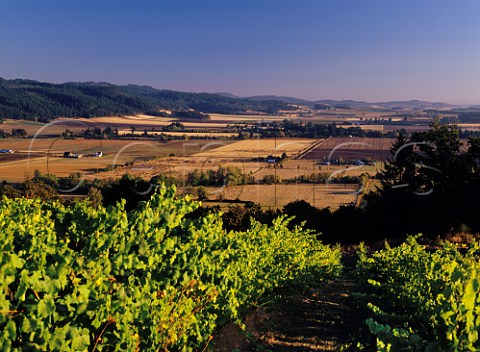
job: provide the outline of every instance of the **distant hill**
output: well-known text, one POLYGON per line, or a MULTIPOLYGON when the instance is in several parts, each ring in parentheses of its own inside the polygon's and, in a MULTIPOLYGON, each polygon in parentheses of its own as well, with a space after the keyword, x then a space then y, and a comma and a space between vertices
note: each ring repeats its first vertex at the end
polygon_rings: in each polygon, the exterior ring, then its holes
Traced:
POLYGON ((235 95, 228 92, 217 92, 213 93, 213 94, 222 96, 232 98, 239 98, 239 97, 235 95))
POLYGON ((246 99, 260 101, 277 100, 285 102, 291 104, 308 106, 312 106, 316 103, 315 102, 303 99, 285 96, 265 95, 258 95, 260 96, 256 96, 246 97, 246 99))
POLYGON ((441 102, 432 102, 416 100, 411 100, 407 101, 398 101, 382 102, 369 104, 382 107, 390 109, 400 108, 407 109, 422 109, 420 110, 429 109, 442 109, 453 108, 454 105, 441 102))
POLYGON ((277 100, 270 99, 260 101, 217 94, 180 92, 168 90, 159 90, 151 87, 134 85, 121 86, 107 83, 93 83, 95 82, 53 84, 21 79, 7 80, 0 78, 0 118, 5 118, 47 121, 57 117, 91 117, 121 115, 129 115, 142 113, 156 115, 162 115, 161 110, 167 109, 182 112, 192 109, 204 113, 244 114, 249 113, 275 113, 280 110, 293 109, 287 103, 277 100))
POLYGON ((350 100, 308 100, 285 96, 265 95, 247 97, 247 99, 260 101, 267 100, 279 100, 291 104, 304 105, 302 106, 313 107, 317 104, 325 104, 333 107, 357 109, 359 108, 364 109, 374 108, 393 109, 391 110, 400 109, 438 109, 453 108, 455 105, 439 102, 432 102, 416 100, 402 101, 374 102, 373 103, 369 102, 350 100))
POLYGON ((206 116, 200 113, 244 114, 261 113, 274 114, 281 110, 291 110, 295 108, 291 105, 301 105, 313 108, 317 106, 330 106, 334 108, 367 109, 381 108, 394 110, 411 109, 439 109, 452 108, 452 105, 438 102, 429 102, 416 100, 383 102, 373 103, 351 100, 319 100, 311 101, 292 97, 268 95, 255 96, 244 98, 237 97, 229 93, 191 93, 156 89, 148 86, 132 85, 123 86, 106 83, 85 82, 81 83, 74 82, 59 84, 46 83, 23 79, 7 80, 0 78, 0 118, 25 119, 31 120, 48 121, 57 117, 93 117, 119 115, 148 114, 162 116, 165 109, 177 112, 179 116, 189 116, 193 118, 201 118, 206 116), (190 109, 195 111, 186 114, 190 109))

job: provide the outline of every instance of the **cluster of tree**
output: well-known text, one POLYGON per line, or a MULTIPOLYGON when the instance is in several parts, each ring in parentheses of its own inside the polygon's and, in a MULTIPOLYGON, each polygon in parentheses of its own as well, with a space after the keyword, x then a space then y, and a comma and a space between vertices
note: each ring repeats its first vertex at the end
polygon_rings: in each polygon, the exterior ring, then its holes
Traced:
POLYGON ((478 216, 480 209, 479 197, 480 193, 480 138, 470 138, 465 148, 461 142, 458 128, 454 125, 444 125, 434 122, 428 131, 411 134, 410 138, 399 137, 392 148, 392 158, 379 175, 381 188, 367 197, 368 205, 365 213, 375 214, 382 219, 381 224, 385 233, 399 234, 394 223, 403 223, 403 230, 410 233, 417 232, 433 235, 445 233, 462 228, 470 228, 474 231, 480 231, 480 220, 478 216))
MULTIPOLYGON (((325 184, 329 183, 338 184, 359 184, 361 180, 362 176, 351 176, 351 175, 331 177, 330 173, 320 172, 322 173, 313 173, 309 175, 303 175, 295 176, 294 178, 282 180, 284 181, 282 182, 288 184, 293 183, 306 183, 325 184)), ((368 176, 369 178, 368 174, 364 174, 368 176)))
POLYGON ((391 131, 384 133, 380 131, 375 131, 365 130, 359 127, 349 126, 339 126, 335 123, 329 124, 315 124, 311 122, 305 123, 289 120, 285 120, 279 123, 262 123, 257 126, 251 128, 250 132, 260 134, 262 138, 283 137, 306 138, 317 138, 340 137, 359 137, 380 138, 384 137, 393 138, 396 136, 396 132, 391 131))
POLYGON ((120 87, 107 84, 79 83, 70 83, 58 85, 26 80, 0 80, 0 117, 44 121, 48 121, 53 118, 62 116, 69 117, 87 117, 134 114, 158 109, 158 104, 153 100, 139 96, 125 94, 120 87))
MULTIPOLYGON (((303 175, 288 179, 282 180, 280 176, 275 174, 268 174, 258 179, 254 176, 252 172, 244 173, 239 167, 231 166, 224 167, 220 165, 216 170, 210 169, 202 170, 196 169, 188 174, 184 181, 174 178, 162 177, 161 181, 180 186, 208 186, 212 187, 225 186, 225 187, 238 185, 255 184, 265 184, 269 185, 283 183, 287 184, 294 183, 317 183, 356 184, 360 182, 362 176, 347 176, 341 175, 331 178, 329 173, 320 173, 308 175, 303 175)), ((153 183, 160 182, 156 178, 153 183)))
POLYGON ((292 108, 288 105, 280 101, 256 101, 213 94, 199 93, 188 93, 165 90, 159 90, 149 87, 131 85, 127 86, 121 86, 105 83, 75 83, 55 84, 45 83, 29 80, 5 80, 0 78, 0 118, 6 118, 36 120, 46 122, 57 117, 90 117, 120 115, 129 115, 143 113, 156 115, 161 114, 163 109, 174 110, 178 116, 203 119, 208 118, 207 113, 244 113, 253 111, 267 113, 275 113, 280 110, 287 110, 292 108))
POLYGON ((327 104, 319 103, 318 103, 314 105, 314 109, 319 110, 331 110, 332 108, 332 106, 327 104))
POLYGON ((360 208, 354 205, 341 207, 336 211, 315 208, 303 201, 294 202, 283 211, 296 217, 294 223, 306 221, 306 226, 322 233, 322 239, 331 242, 335 239, 345 243, 380 240, 384 238, 401 238, 408 234, 422 233, 430 238, 462 230, 480 232, 480 201, 480 140, 474 137, 468 141, 466 148, 462 147, 457 126, 443 125, 435 122, 427 132, 414 133, 409 137, 399 136, 392 148, 392 157, 378 177, 382 185, 375 191, 365 195, 363 204, 360 208))
POLYGON ((164 126, 162 129, 162 131, 171 131, 175 132, 180 131, 185 131, 185 128, 183 123, 179 122, 174 122, 168 125, 169 126, 164 126))
MULTIPOLYGON (((176 122, 164 127, 163 127, 161 131, 155 130, 154 128, 148 129, 143 129, 141 134, 136 134, 137 130, 133 125, 131 128, 131 132, 124 132, 120 134, 117 128, 108 127, 102 130, 100 127, 90 127, 84 130, 77 132, 67 129, 60 135, 65 139, 74 139, 78 137, 89 139, 131 139, 137 137, 152 139, 155 139, 159 141, 182 140, 238 140, 243 139, 239 136, 233 135, 229 136, 225 136, 221 134, 216 135, 216 134, 205 133, 203 136, 201 132, 192 135, 182 134, 168 134, 163 132, 184 132, 185 130, 182 123, 176 122)), ((5 138, 13 136, 8 133, 4 133, 0 128, 0 138, 5 138)))
MULTIPOLYGON (((125 132, 120 135, 118 128, 108 126, 102 130, 100 127, 90 127, 84 130, 77 132, 67 129, 62 133, 62 137, 66 139, 74 139, 78 137, 82 137, 88 139, 130 139, 134 136, 137 136, 137 130, 135 126, 130 127, 131 132, 125 132)), ((200 135, 202 134, 186 136, 188 135, 173 135, 162 133, 163 132, 181 132, 185 131, 184 123, 179 122, 174 122, 166 126, 165 126, 159 131, 153 127, 150 129, 142 129, 143 133, 140 134, 141 137, 146 137, 159 139, 163 141, 172 140, 195 139, 226 139, 227 137, 222 136, 216 137, 215 135, 207 134, 204 136, 200 135)), ((240 139, 234 136, 232 137, 228 137, 228 139, 240 139)), ((0 138, 6 138, 2 136, 2 130, 0 130, 0 138)), ((13 136, 10 134, 3 134, 6 136, 13 136)), ((18 133, 14 136, 20 136, 18 133)))
POLYGON ((209 120, 210 116, 207 114, 202 113, 198 111, 193 110, 189 109, 191 110, 183 111, 173 111, 171 116, 177 118, 188 118, 192 119, 209 120))
MULTIPOLYGON (((101 128, 97 127, 91 127, 84 130, 80 133, 81 137, 89 139, 115 139, 119 138, 119 133, 118 128, 113 128, 109 126, 102 130, 101 128)), ((72 138, 76 135, 71 131, 67 130, 62 134, 64 138, 72 137, 72 138)))
POLYGON ((459 127, 459 135, 460 139, 461 139, 480 138, 480 131, 478 130, 474 130, 460 129, 459 127))
POLYGON ((255 180, 252 173, 246 174, 238 167, 234 166, 218 166, 217 170, 210 169, 202 170, 196 169, 193 171, 188 173, 186 179, 186 185, 193 186, 229 186, 249 184, 253 184, 255 180))
POLYGON ((19 129, 13 128, 10 133, 6 132, 2 129, 0 129, 0 138, 16 137, 20 137, 23 138, 28 136, 28 134, 25 129, 19 129))
MULTIPOLYGON (((58 199, 60 194, 59 190, 67 190, 75 189, 81 182, 81 175, 77 173, 65 178, 59 178, 54 175, 48 175, 42 174, 39 170, 35 170, 33 177, 28 177, 22 184, 9 184, 4 180, 0 185, 0 196, 4 195, 11 198, 21 197, 32 198, 39 198, 47 200, 58 199)), ((87 194, 93 185, 89 185, 89 188, 84 188, 85 194, 87 194)))
POLYGON ((465 123, 480 123, 480 109, 470 109, 472 110, 468 110, 458 111, 458 122, 465 123))

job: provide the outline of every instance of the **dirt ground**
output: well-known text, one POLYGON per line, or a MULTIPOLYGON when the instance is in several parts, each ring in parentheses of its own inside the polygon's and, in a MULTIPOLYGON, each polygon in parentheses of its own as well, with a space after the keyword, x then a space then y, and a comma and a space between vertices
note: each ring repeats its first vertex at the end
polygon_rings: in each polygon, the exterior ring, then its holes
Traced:
POLYGON ((286 299, 268 308, 258 308, 245 319, 246 330, 242 331, 233 324, 228 325, 215 336, 209 350, 217 352, 224 351, 261 351, 284 352, 331 351, 338 351, 343 347, 348 346, 353 339, 363 321, 364 317, 356 314, 356 308, 351 295, 355 290, 355 282, 352 274, 347 271, 339 278, 319 285, 306 292, 297 292, 286 299))

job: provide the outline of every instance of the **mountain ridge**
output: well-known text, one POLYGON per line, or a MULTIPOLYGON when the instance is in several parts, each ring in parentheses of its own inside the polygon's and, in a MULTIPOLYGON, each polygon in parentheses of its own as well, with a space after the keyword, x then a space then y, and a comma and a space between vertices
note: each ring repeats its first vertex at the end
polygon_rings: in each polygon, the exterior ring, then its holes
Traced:
POLYGON ((284 101, 293 104, 312 106, 312 107, 316 104, 325 104, 333 106, 338 105, 346 105, 355 108, 369 108, 377 106, 385 108, 399 107, 412 108, 431 108, 435 109, 450 108, 456 107, 456 105, 442 102, 433 102, 415 99, 409 100, 397 100, 381 102, 369 102, 346 99, 343 100, 327 99, 309 100, 287 96, 265 95, 259 95, 257 96, 247 96, 246 99, 253 100, 259 100, 268 99, 284 101))
POLYGON ((163 116, 162 110, 171 110, 189 114, 193 118, 204 118, 208 113, 241 114, 255 113, 262 114, 274 114, 280 110, 292 110, 291 106, 284 102, 276 100, 257 101, 209 93, 199 93, 181 92, 164 89, 160 90, 152 87, 131 84, 122 86, 104 82, 69 82, 58 84, 22 79, 6 80, 0 77, 0 118, 7 118, 46 121, 59 117, 93 117, 117 115, 131 115, 140 113, 163 116))
POLYGON ((42 82, 26 79, 17 79, 7 80, 0 77, 0 118, 28 119, 33 120, 48 121, 57 117, 89 117, 138 114, 142 113, 163 116, 165 110, 185 112, 193 110, 192 118, 201 118, 210 113, 233 114, 275 114, 281 110, 291 110, 295 109, 294 105, 300 105, 312 108, 317 104, 323 108, 327 107, 353 109, 357 108, 401 110, 414 109, 451 109, 459 106, 440 102, 431 102, 419 100, 376 102, 372 103, 363 101, 326 99, 310 100, 286 96, 266 95, 239 97, 227 92, 215 93, 204 93, 185 92, 166 89, 159 89, 146 85, 129 84, 125 85, 118 85, 106 82, 76 82, 54 83, 42 82))

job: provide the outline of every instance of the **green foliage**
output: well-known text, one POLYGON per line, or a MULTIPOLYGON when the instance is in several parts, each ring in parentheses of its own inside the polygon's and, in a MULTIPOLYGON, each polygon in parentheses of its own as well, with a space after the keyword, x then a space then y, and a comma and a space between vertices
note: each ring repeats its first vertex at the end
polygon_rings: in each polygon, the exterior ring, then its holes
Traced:
POLYGON ((93 186, 91 187, 90 187, 87 194, 88 198, 88 199, 94 207, 98 206, 98 205, 102 204, 103 197, 101 191, 97 188, 93 186))
POLYGON ((183 123, 179 122, 173 122, 167 126, 164 126, 162 129, 162 131, 175 131, 173 132, 180 131, 185 131, 185 128, 183 123))
POLYGON ((369 131, 357 126, 346 125, 338 126, 334 123, 330 124, 322 124, 314 123, 310 121, 306 123, 298 122, 286 119, 279 124, 276 122, 259 124, 263 128, 259 132, 263 138, 269 138, 283 134, 283 136, 298 138, 318 138, 341 137, 350 137, 348 136, 361 137, 377 138, 384 137, 394 137, 396 133, 392 132, 369 131), (280 133, 277 131, 281 129, 280 133))
POLYGON ((365 239, 369 232, 375 232, 379 235, 399 238, 406 233, 421 233, 431 238, 456 231, 463 224, 475 231, 480 230, 479 204, 476 200, 480 194, 479 145, 478 139, 472 138, 468 140, 468 144, 462 147, 459 128, 453 125, 442 125, 435 121, 427 131, 413 133, 410 137, 399 136, 392 148, 392 158, 385 163, 384 169, 376 175, 382 186, 376 191, 366 195, 365 222, 370 225, 362 231, 365 239))
POLYGON ((359 275, 373 287, 367 298, 374 317, 366 320, 371 332, 377 336, 378 350, 385 351, 410 350, 415 351, 476 351, 480 349, 480 342, 478 334, 480 329, 480 244, 473 244, 466 254, 461 254, 453 244, 445 244, 433 253, 428 251, 411 236, 405 243, 394 249, 387 245, 385 249, 369 256, 362 246, 359 252, 359 260, 357 268, 359 275))
POLYGON ((193 186, 231 186, 255 182, 252 174, 245 174, 240 167, 232 166, 224 166, 220 165, 216 170, 210 169, 202 170, 196 169, 193 171, 188 173, 186 179, 186 184, 193 186))
POLYGON ((44 199, 53 199, 58 198, 58 193, 54 185, 49 183, 46 178, 42 179, 36 177, 26 180, 23 184, 23 196, 27 198, 36 198, 38 197, 44 199))
POLYGON ((468 142, 469 151, 461 151, 462 143, 460 139, 458 126, 452 125, 443 125, 435 120, 427 131, 414 133, 410 138, 399 136, 392 147, 392 160, 386 163, 385 168, 378 176, 382 185, 382 193, 401 190, 413 193, 427 194, 434 189, 438 191, 449 191, 463 186, 466 180, 470 181, 473 177, 476 184, 478 176, 476 172, 477 160, 469 157, 475 145, 473 140, 468 142))
POLYGON ((224 232, 219 214, 211 213, 196 219, 186 217, 200 205, 186 198, 175 198, 175 189, 160 187, 155 195, 130 212, 125 211, 124 201, 110 207, 92 206, 88 201, 75 203, 68 207, 56 201, 48 202, 37 199, 2 199, 0 203, 0 350, 104 351, 111 350, 145 351, 201 349, 207 345, 215 328, 229 321, 240 320, 244 311, 260 303, 279 286, 304 284, 336 275, 341 268, 339 248, 331 248, 318 242, 312 233, 297 228, 291 231, 286 227, 288 220, 279 217, 270 227, 255 222, 247 232, 224 232))

